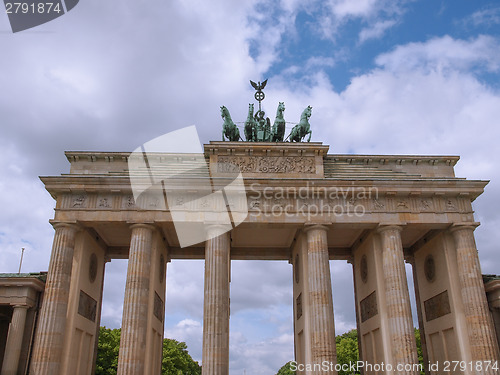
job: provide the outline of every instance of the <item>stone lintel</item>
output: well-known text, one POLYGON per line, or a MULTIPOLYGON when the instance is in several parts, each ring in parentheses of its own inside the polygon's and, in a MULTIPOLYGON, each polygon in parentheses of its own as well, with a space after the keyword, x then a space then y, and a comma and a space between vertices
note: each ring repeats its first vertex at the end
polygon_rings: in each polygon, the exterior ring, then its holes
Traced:
MULTIPOLYGON (((329 166, 343 165, 352 166, 356 170, 349 170, 348 175, 355 176, 357 168, 364 166, 376 172, 374 176, 387 177, 385 172, 392 171, 396 176, 401 175, 443 178, 455 178, 453 168, 459 160, 458 156, 441 155, 437 156, 431 155, 363 155, 341 154, 327 154, 330 147, 319 142, 286 143, 221 142, 219 141, 204 145, 205 158, 213 161, 213 156, 264 157, 321 157, 329 166)), ((81 151, 69 151, 64 154, 71 165, 70 175, 99 175, 128 176, 128 160, 131 152, 103 152, 81 151)), ((164 153, 150 153, 149 156, 158 160, 160 165, 165 163, 172 164, 198 164, 204 161, 204 157, 199 155, 164 153)))
POLYGON ((298 143, 284 142, 280 143, 268 142, 233 142, 211 141, 210 143, 204 145, 205 155, 209 156, 216 155, 228 155, 251 156, 326 156, 329 149, 329 145, 323 145, 322 142, 304 142, 298 143))
MULTIPOLYGON (((320 150, 321 154, 337 161, 344 161, 354 164, 389 164, 393 162, 402 165, 410 164, 417 165, 421 165, 425 164, 432 165, 443 164, 454 166, 459 161, 460 157, 455 155, 380 155, 338 154, 327 154, 329 147, 321 142, 312 142, 292 143, 286 142, 282 143, 260 142, 228 142, 214 141, 204 145, 205 154, 208 156, 213 153, 222 153, 235 152, 243 154, 251 154, 252 150, 265 153, 267 149, 271 149, 279 155, 287 151, 304 149, 307 154, 312 150, 320 150)), ((86 151, 66 151, 65 155, 70 164, 107 162, 108 163, 120 163, 127 162, 131 152, 108 152, 86 151)))
POLYGON ((25 276, 27 274, 21 274, 21 276, 5 275, 3 278, 0 274, 0 304, 14 306, 23 305, 29 308, 33 307, 37 303, 38 293, 43 291, 45 287, 45 282, 36 277, 25 276))
POLYGON ((371 165, 380 164, 384 165, 392 163, 400 165, 430 165, 434 166, 440 164, 451 166, 456 165, 460 158, 459 156, 449 155, 363 155, 329 154, 328 157, 333 159, 336 161, 344 161, 350 164, 362 164, 371 165))
MULTIPOLYGON (((483 192, 488 181, 458 179, 400 179, 396 180, 388 179, 339 179, 335 180, 315 178, 314 183, 308 178, 293 178, 293 184, 291 178, 284 176, 273 178, 262 173, 258 177, 245 176, 247 186, 254 184, 267 184, 263 187, 283 189, 290 188, 307 187, 311 189, 362 189, 378 189, 380 193, 389 196, 394 195, 405 195, 416 197, 427 195, 460 197, 469 199, 472 201, 483 192)), ((113 195, 130 194, 132 191, 128 177, 118 176, 113 177, 92 175, 85 176, 79 175, 64 175, 62 176, 46 176, 40 177, 46 188, 54 197, 63 194, 96 193, 105 193, 113 195)), ((191 179, 193 189, 205 179, 191 179)), ((225 180, 224 176, 215 176, 214 183, 220 177, 225 180)), ((180 190, 185 189, 180 183, 180 190)))
POLYGON ((44 290, 45 286, 45 282, 40 279, 39 277, 35 276, 30 276, 25 274, 21 274, 20 276, 8 274, 5 278, 0 273, 0 287, 20 287, 24 288, 25 287, 33 289, 39 292, 44 290))

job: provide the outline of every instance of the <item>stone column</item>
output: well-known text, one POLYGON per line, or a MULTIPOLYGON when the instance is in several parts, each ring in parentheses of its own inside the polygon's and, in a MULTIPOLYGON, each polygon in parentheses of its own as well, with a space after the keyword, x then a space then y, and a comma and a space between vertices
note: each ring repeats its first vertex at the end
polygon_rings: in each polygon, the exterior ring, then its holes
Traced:
MULTIPOLYGON (((330 364, 336 364, 336 349, 334 319, 333 302, 327 240, 327 227, 320 225, 306 226, 305 230, 307 237, 308 277, 309 317, 311 364, 320 364, 326 361, 330 364)), ((313 374, 319 374, 324 372, 318 371, 313 371, 313 374)))
POLYGON ((78 229, 76 225, 68 223, 54 223, 55 234, 45 289, 43 302, 37 327, 34 349, 30 374, 37 375, 58 375, 61 362, 69 295, 75 239, 78 229))
POLYGON ((229 288, 230 239, 229 232, 216 235, 222 232, 223 228, 217 226, 209 227, 208 234, 212 238, 206 241, 205 256, 205 277, 204 300, 203 338, 202 371, 202 375, 227 375, 229 371, 229 288))
MULTIPOLYGON (((353 255, 346 261, 352 265, 353 277, 354 295, 355 307, 356 327, 358 344, 358 348, 359 360, 363 361, 364 357, 361 343, 362 343, 361 329, 360 314, 358 302, 358 292, 356 278, 356 265, 353 255)), ((359 369, 361 375, 365 375, 364 367, 359 369)))
POLYGON ((25 328, 27 311, 29 307, 28 305, 16 305, 14 308, 11 322, 9 329, 1 375, 16 375, 18 371, 19 360, 21 352, 21 348, 24 335, 24 330, 25 328))
MULTIPOLYGON (((456 247, 458 270, 462 299, 467 326, 472 358, 473 361, 494 361, 499 360, 498 347, 496 340, 495 332, 489 312, 480 266, 478 254, 473 233, 475 226, 471 225, 455 225, 451 230, 455 241, 456 247)), ((476 374, 496 374, 497 372, 493 370, 485 371, 478 371, 476 367, 476 374)))
MULTIPOLYGON (((387 319, 389 327, 390 342, 392 349, 392 356, 393 366, 402 366, 416 364, 418 363, 417 351, 413 325, 408 287, 407 283, 402 243, 400 233, 403 229, 398 226, 382 226, 377 230, 381 235, 383 268, 385 283, 385 291, 387 310, 387 319)), ((407 374, 418 375, 417 369, 405 369, 397 371, 398 374, 407 374)))
POLYGON ((414 255, 411 255, 408 263, 410 263, 412 267, 413 281, 414 283, 415 297, 417 312, 419 326, 420 340, 422 354, 423 360, 423 364, 425 375, 431 375, 431 372, 429 368, 430 362, 427 348, 427 344, 425 332, 425 327, 422 309, 421 308, 421 302, 419 285, 418 280, 416 264, 414 255))
POLYGON ((122 320, 122 328, 119 352, 118 366, 117 375, 143 375, 145 366, 146 354, 146 343, 148 312, 148 302, 150 282, 152 245, 154 226, 147 224, 135 224, 131 225, 132 231, 129 256, 122 320))

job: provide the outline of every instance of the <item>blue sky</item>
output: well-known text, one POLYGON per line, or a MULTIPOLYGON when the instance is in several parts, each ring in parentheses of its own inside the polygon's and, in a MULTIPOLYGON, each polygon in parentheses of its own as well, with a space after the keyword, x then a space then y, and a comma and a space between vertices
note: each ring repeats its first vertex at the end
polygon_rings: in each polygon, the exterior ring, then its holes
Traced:
MULTIPOLYGON (((324 64, 322 68, 337 91, 342 91, 347 87, 352 76, 367 72, 377 67, 376 58, 380 53, 390 51, 399 45, 425 42, 431 39, 446 36, 459 39, 466 39, 483 34, 499 36, 498 23, 500 19, 499 7, 493 1, 467 1, 459 0, 454 2, 444 1, 406 1, 382 2, 376 7, 375 2, 363 1, 359 3, 374 4, 372 8, 358 9, 355 4, 349 9, 344 9, 344 16, 332 14, 332 7, 340 2, 311 2, 311 6, 304 5, 289 21, 295 31, 283 37, 282 42, 278 47, 279 57, 269 68, 268 75, 281 74, 292 66, 305 66, 311 59, 324 59, 324 64)), ((266 23, 278 22, 280 15, 280 7, 277 2, 269 8, 269 14, 273 15, 271 21, 267 18, 261 24, 265 29, 266 23)), ((257 57, 259 52, 257 41, 251 41, 250 56, 257 57)), ((489 81, 496 78, 484 73, 481 77, 489 81)), ((296 79, 304 73, 300 71, 293 74, 296 79)))
MULTIPOLYGON (((244 121, 254 92, 248 81, 269 79, 263 106, 271 118, 279 101, 286 102, 285 121, 297 122, 304 107, 312 105, 312 140, 330 145, 330 153, 461 155, 456 171, 457 176, 490 181, 484 194, 474 202, 477 220, 483 224, 475 231, 483 272, 500 274, 498 251, 500 218, 500 157, 496 152, 500 135, 500 5, 497 1, 319 0, 202 1, 196 0, 102 2, 98 0, 82 0, 71 12, 51 22, 25 32, 12 34, 6 15, 0 14, 0 145, 2 152, 0 171, 0 272, 17 272, 21 246, 26 248, 23 272, 47 270, 54 229, 47 222, 53 215, 54 202, 37 176, 67 174, 69 166, 63 152, 69 150, 131 151, 145 142, 176 129, 195 124, 204 143, 219 139, 222 122, 219 112, 220 105, 228 106, 234 121, 244 121)), ((287 262, 233 262, 230 357, 232 374, 272 374, 293 357, 291 267, 287 262)), ((166 335, 187 342, 191 354, 200 361, 203 302, 203 261, 173 261, 167 267, 166 335)), ((355 327, 351 267, 345 262, 331 261, 337 334, 355 327)), ((107 267, 102 323, 113 328, 120 325, 127 261, 113 260, 107 267)))

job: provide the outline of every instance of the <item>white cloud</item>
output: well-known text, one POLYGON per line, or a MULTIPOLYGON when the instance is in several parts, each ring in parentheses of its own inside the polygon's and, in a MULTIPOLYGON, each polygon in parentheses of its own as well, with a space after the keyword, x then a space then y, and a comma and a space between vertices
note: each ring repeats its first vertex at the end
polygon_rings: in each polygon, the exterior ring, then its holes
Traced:
POLYGON ((184 319, 179 321, 175 326, 166 328, 164 336, 187 344, 188 351, 192 358, 197 361, 201 364, 202 354, 202 321, 200 321, 189 319, 184 319))
POLYGON ((25 174, 31 159, 26 152, 22 153, 4 141, 0 145, 2 152, 2 161, 0 165, 0 203, 2 209, 0 217, 0 272, 18 273, 21 255, 21 248, 25 248, 22 270, 23 272, 44 271, 48 270, 48 262, 52 239, 53 230, 48 221, 53 205, 53 201, 49 194, 43 190, 43 184, 37 179, 26 179, 25 174))
POLYGON ((465 26, 471 24, 475 26, 489 26, 487 27, 494 26, 500 24, 500 7, 489 6, 489 7, 484 8, 475 12, 469 16, 465 18, 464 22, 465 26))
POLYGON ((330 57, 320 57, 312 56, 307 60, 305 69, 309 69, 323 67, 333 67, 335 64, 335 59, 330 57))
POLYGON ((334 0, 330 1, 330 5, 333 12, 336 16, 340 18, 349 17, 356 17, 365 18, 373 16, 373 13, 377 11, 380 0, 361 0, 357 1, 343 0, 334 0))
POLYGON ((370 39, 377 39, 383 36, 386 30, 392 27, 396 24, 396 20, 387 20, 383 21, 380 21, 368 27, 362 29, 359 34, 359 42, 362 43, 370 39))
POLYGON ((203 261, 183 260, 174 260, 167 265, 167 285, 166 312, 167 316, 171 314, 182 314, 199 319, 203 319, 203 297, 204 267, 203 261))
POLYGON ((246 340, 241 332, 231 332, 230 337, 230 372, 233 373, 243 374, 245 370, 247 374, 273 374, 277 372, 279 368, 292 359, 289 354, 293 352, 293 335, 289 334, 283 334, 274 337, 269 340, 249 344, 246 340))
POLYGON ((358 39, 361 44, 370 39, 379 38, 384 35, 385 31, 397 24, 406 10, 406 5, 414 0, 361 0, 357 1, 345 0, 330 0, 326 6, 327 12, 319 16, 320 20, 321 30, 324 37, 335 39, 340 32, 342 27, 352 20, 360 20, 364 26, 360 31, 358 39))
POLYGON ((376 63, 387 70, 395 72, 411 72, 416 69, 426 72, 435 71, 440 75, 449 71, 453 72, 466 71, 472 70, 476 68, 486 69, 488 71, 498 71, 500 64, 500 44, 498 40, 490 36, 481 35, 474 39, 468 40, 453 39, 449 36, 435 38, 423 43, 410 43, 406 45, 396 47, 395 50, 381 55, 377 57, 376 63))

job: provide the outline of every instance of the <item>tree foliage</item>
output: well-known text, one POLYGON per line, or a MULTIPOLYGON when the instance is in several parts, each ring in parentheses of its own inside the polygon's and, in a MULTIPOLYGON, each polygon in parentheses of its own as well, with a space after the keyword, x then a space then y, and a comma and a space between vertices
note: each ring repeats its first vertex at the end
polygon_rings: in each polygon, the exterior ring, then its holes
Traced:
POLYGON ((416 328, 414 328, 415 332, 416 343, 417 345, 417 350, 418 360, 421 365, 422 371, 421 370, 421 375, 425 375, 423 362, 423 354, 421 342, 420 330, 416 328))
MULTIPOLYGON (((341 365, 359 361, 358 337, 356 328, 341 335, 336 336, 337 359, 337 363, 341 365)), ((415 328, 415 334, 417 346, 417 351, 419 363, 423 364, 423 357, 421 343, 420 333, 419 329, 415 328)), ((276 375, 291 375, 296 374, 290 368, 290 361, 282 367, 280 369, 276 375)), ((339 371, 338 375, 351 375, 352 372, 339 371)), ((424 375, 423 370, 420 374, 424 375)))
MULTIPOLYGON (((336 337, 337 359, 337 363, 340 365, 354 363, 359 360, 358 341, 357 331, 358 330, 354 329, 350 331, 336 337)), ((340 370, 338 373, 340 375, 350 375, 353 373, 340 370)))
POLYGON ((276 375, 294 375, 297 373, 294 371, 292 371, 291 366, 291 362, 288 362, 279 369, 276 375))
POLYGON ((99 334, 98 346, 95 375, 116 375, 117 371, 119 347, 121 333, 121 329, 109 329, 105 327, 100 327, 99 334))
MULTIPOLYGON (((163 343, 162 370, 162 374, 167 375, 201 375, 201 366, 191 358, 187 350, 187 346, 184 342, 180 342, 173 339, 164 338, 163 343)), ((119 347, 121 333, 121 329, 109 329, 105 327, 100 327, 96 365, 96 375, 117 375, 119 347)))
POLYGON ((175 375, 201 375, 201 366, 191 358, 187 350, 187 346, 184 342, 180 342, 173 339, 164 339, 163 344, 162 374, 175 375))

